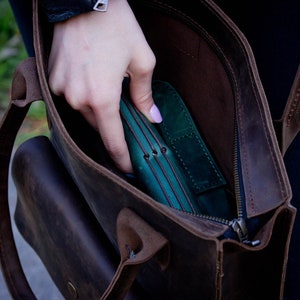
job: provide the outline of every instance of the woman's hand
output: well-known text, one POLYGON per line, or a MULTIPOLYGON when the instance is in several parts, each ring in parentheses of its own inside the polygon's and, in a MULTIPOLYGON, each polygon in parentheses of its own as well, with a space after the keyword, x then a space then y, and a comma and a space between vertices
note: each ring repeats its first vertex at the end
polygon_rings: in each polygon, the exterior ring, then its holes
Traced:
POLYGON ((63 95, 72 108, 79 110, 92 126, 98 130, 107 150, 119 169, 127 173, 132 172, 132 167, 127 146, 125 141, 122 124, 119 112, 119 105, 123 79, 126 76, 130 78, 130 90, 131 98, 137 108, 152 122, 161 122, 160 114, 152 99, 151 83, 153 70, 155 66, 155 57, 146 40, 126 0, 111 0, 107 12, 92 12, 80 15, 63 22, 55 23, 54 34, 49 62, 49 82, 52 92, 57 95, 63 95))

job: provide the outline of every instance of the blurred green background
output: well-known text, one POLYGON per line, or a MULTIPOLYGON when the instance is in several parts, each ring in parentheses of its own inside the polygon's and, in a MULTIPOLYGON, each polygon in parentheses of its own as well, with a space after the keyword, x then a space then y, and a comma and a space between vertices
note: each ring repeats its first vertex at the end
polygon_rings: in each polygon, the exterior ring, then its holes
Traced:
MULTIPOLYGON (((1 118, 9 102, 10 96, 11 83, 14 71, 19 62, 20 62, 27 57, 26 51, 22 41, 22 39, 9 4, 8 0, 0 0, 0 116, 1 118)), ((45 108, 43 102, 39 102, 32 104, 16 143, 21 142, 32 136, 39 134, 47 134, 47 127, 45 119, 45 108)))

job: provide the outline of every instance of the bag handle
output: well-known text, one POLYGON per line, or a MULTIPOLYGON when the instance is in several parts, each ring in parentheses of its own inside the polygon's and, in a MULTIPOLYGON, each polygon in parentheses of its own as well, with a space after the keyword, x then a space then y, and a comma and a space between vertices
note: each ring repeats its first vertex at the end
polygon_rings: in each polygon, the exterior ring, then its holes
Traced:
MULTIPOLYGON (((36 68, 35 58, 28 58, 19 64, 13 77, 11 101, 0 124, 0 236, 0 260, 4 277, 13 299, 37 299, 30 287, 21 265, 13 235, 9 208, 8 193, 8 185, 9 167, 14 141, 32 102, 42 99, 36 68)), ((154 257, 158 257, 161 268, 167 267, 168 259, 168 241, 160 234, 153 229, 144 221, 134 213, 128 209, 124 209, 118 214, 117 227, 118 243, 121 255, 121 260, 118 268, 112 280, 107 289, 102 296, 100 300, 108 300, 123 299, 130 288, 137 274, 140 265, 154 257)))
POLYGON ((279 145, 283 156, 300 130, 300 64, 299 66, 291 89, 285 109, 282 116, 280 120, 274 121, 274 124, 276 132, 279 145))
POLYGON ((2 267, 2 271, 13 299, 36 299, 29 286, 19 260, 18 254, 14 240, 11 223, 8 196, 8 186, 9 166, 14 143, 17 134, 23 122, 31 103, 36 100, 41 99, 41 95, 38 83, 37 75, 35 69, 35 62, 33 58, 29 58, 19 65, 13 78, 11 100, 7 109, 5 112, 0 125, 0 143, 1 147, 0 152, 0 259, 2 267))
POLYGON ((146 262, 155 256, 162 270, 166 269, 169 263, 170 254, 168 241, 162 235, 157 232, 142 219, 131 210, 127 208, 123 208, 120 212, 117 218, 117 230, 118 244, 121 256, 121 260, 117 270, 110 284, 102 296, 100 300, 108 300, 123 299, 129 289, 133 283, 139 270, 140 265, 146 262))

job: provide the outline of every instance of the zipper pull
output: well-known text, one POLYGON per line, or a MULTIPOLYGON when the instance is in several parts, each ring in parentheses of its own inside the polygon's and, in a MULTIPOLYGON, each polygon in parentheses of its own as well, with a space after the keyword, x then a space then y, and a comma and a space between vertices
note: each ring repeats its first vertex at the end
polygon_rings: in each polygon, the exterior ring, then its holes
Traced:
POLYGON ((248 239, 248 232, 245 220, 242 218, 237 218, 232 221, 231 224, 230 224, 234 232, 237 234, 239 241, 247 245, 254 246, 256 246, 260 244, 260 242, 259 240, 251 241, 248 239))
POLYGON ((108 0, 97 0, 97 1, 94 6, 93 9, 93 10, 101 12, 106 12, 108 8, 108 0))

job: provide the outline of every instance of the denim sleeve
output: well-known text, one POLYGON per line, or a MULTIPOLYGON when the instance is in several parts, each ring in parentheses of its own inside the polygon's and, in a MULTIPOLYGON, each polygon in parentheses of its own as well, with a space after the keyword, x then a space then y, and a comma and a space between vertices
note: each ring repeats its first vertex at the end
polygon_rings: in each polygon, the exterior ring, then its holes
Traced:
POLYGON ((34 56, 33 38, 32 19, 32 1, 30 0, 9 0, 12 9, 14 14, 15 19, 17 23, 28 54, 30 56, 34 56))
POLYGON ((70 1, 66 0, 40 0, 40 4, 44 11, 47 17, 49 22, 55 22, 62 21, 77 15, 88 12, 93 10, 94 5, 96 4, 97 0, 74 0, 70 1))
MULTIPOLYGON (((62 21, 77 15, 83 13, 93 10, 93 8, 97 0, 39 0, 39 3, 48 19, 49 22, 55 22, 62 21)), ((32 0, 9 0, 12 9, 17 23, 21 33, 25 45, 29 56, 34 56, 33 42, 32 29, 32 0)))

